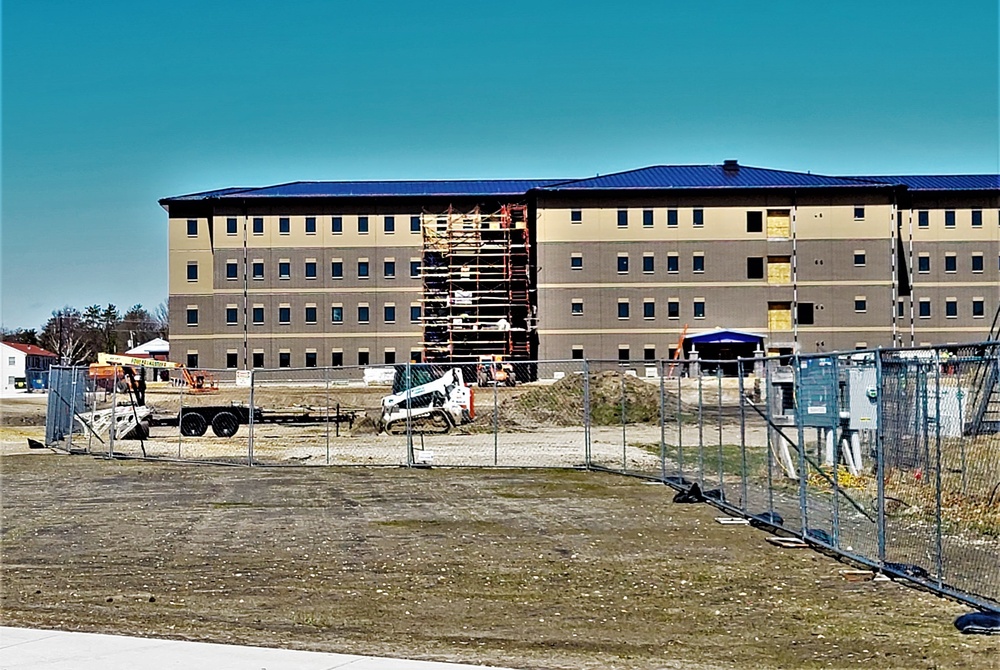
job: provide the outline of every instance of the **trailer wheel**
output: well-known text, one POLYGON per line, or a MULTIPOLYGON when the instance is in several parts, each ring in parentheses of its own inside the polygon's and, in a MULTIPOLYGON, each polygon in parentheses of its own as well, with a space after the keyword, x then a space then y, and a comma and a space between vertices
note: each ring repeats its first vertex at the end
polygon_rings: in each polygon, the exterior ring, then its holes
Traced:
POLYGON ((236 434, 239 428, 239 421, 237 417, 230 412, 225 411, 217 413, 211 422, 212 430, 216 436, 228 438, 236 434))
POLYGON ((180 422, 180 431, 183 436, 192 437, 199 437, 204 435, 207 430, 207 421, 202 415, 192 412, 185 412, 182 416, 180 422))

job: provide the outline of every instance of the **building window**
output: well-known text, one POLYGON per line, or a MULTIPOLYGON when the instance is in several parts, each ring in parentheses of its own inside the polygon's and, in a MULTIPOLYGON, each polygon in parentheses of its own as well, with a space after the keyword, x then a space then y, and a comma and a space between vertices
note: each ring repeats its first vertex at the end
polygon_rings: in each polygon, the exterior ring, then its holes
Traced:
POLYGON ((417 233, 421 232, 421 220, 419 216, 410 216, 410 233, 417 233))
POLYGON ((759 211, 746 211, 746 233, 763 233, 763 212, 759 211))
POLYGON ((333 305, 331 309, 331 322, 334 324, 342 324, 344 320, 343 315, 343 307, 340 305, 333 305))
POLYGON ((693 257, 692 271, 695 273, 703 273, 705 269, 705 259, 703 254, 697 253, 693 257))
POLYGON ((617 270, 619 274, 623 274, 628 273, 629 269, 629 258, 627 254, 619 254, 617 261, 617 270))
POLYGON ((973 298, 972 303, 972 314, 973 318, 983 318, 985 315, 985 304, 984 299, 980 298, 973 298))
POLYGON ((189 262, 187 265, 187 281, 194 282, 198 280, 198 266, 197 262, 189 262))
POLYGON ((280 260, 278 266, 278 275, 279 279, 284 280, 290 279, 290 261, 286 260, 280 260))
POLYGON ((389 365, 395 364, 396 360, 396 353, 394 349, 384 349, 384 364, 389 365))
POLYGON ((945 316, 950 319, 958 317, 958 304, 957 299, 953 298, 947 298, 945 302, 945 316))
POLYGON ((251 267, 252 273, 252 278, 255 280, 264 280, 264 262, 261 260, 254 260, 251 267))
POLYGON ((945 254, 945 273, 953 273, 957 272, 957 255, 953 254, 945 254))
POLYGON ((385 233, 390 234, 395 232, 395 216, 385 216, 383 228, 385 233))
POLYGON ((982 227, 983 223, 982 210, 972 210, 971 215, 971 223, 972 227, 982 227))
POLYGON ((289 368, 291 363, 290 358, 290 352, 286 351, 280 351, 279 354, 279 368, 289 368))
POLYGON ((678 210, 674 209, 667 209, 667 227, 676 227, 678 224, 678 210))
POLYGON ((582 299, 573 299, 571 303, 571 314, 574 316, 582 316, 584 312, 583 309, 583 303, 582 299))
POLYGON ((252 323, 255 325, 262 325, 264 322, 264 306, 254 306, 252 309, 252 323))
POLYGON ((227 219, 227 235, 236 235, 238 231, 237 219, 231 217, 227 219))
POLYGON ((334 216, 331 220, 331 232, 334 234, 342 234, 343 230, 343 220, 341 216, 334 216))
POLYGON ((366 260, 358 260, 358 278, 369 278, 369 262, 366 260))
POLYGON ((618 360, 621 362, 626 362, 630 360, 630 349, 628 345, 619 345, 618 350, 618 360))
POLYGON ((618 303, 618 319, 624 320, 629 319, 630 315, 630 307, 629 303, 627 299, 620 299, 618 303))
POLYGON ((306 260, 304 270, 306 279, 317 279, 317 265, 316 261, 312 260, 307 262, 306 260))
POLYGON ((693 209, 693 226, 700 227, 704 225, 704 213, 703 209, 693 209))
POLYGON ((358 234, 368 234, 369 230, 369 216, 358 216, 358 234))
POLYGON ((917 265, 919 273, 923 273, 925 274, 930 272, 931 264, 931 260, 929 254, 920 254, 917 259, 918 261, 917 265))
POLYGON ((858 250, 854 252, 854 265, 857 267, 862 267, 866 266, 866 252, 862 250, 858 250))
POLYGON ((764 261, 763 257, 748 257, 746 260, 746 273, 747 279, 764 279, 764 261))
POLYGON ((643 265, 642 269, 644 273, 653 273, 655 270, 655 257, 651 254, 644 254, 642 261, 643 265))
POLYGON ((410 319, 411 323, 419 323, 421 319, 421 307, 418 305, 410 305, 410 319))
POLYGON ((897 317, 905 317, 905 300, 899 299, 897 302, 897 317))
POLYGON ((252 223, 252 231, 254 235, 263 235, 264 231, 264 219, 261 217, 254 217, 252 223))
POLYGON ((305 323, 309 324, 313 324, 317 323, 317 310, 316 306, 309 305, 305 307, 305 312, 304 317, 305 323))
POLYGON ((226 266, 226 279, 231 281, 238 279, 238 265, 237 261, 227 261, 226 266))
POLYGON ((645 361, 654 361, 656 358, 655 346, 648 345, 643 348, 643 357, 645 361))
POLYGON ((362 304, 358 306, 358 323, 368 323, 370 319, 370 310, 368 304, 362 304))
POLYGON ((394 305, 390 304, 386 304, 384 307, 384 323, 395 323, 396 319, 396 309, 394 305))
POLYGON ((854 206, 854 220, 864 220, 865 216, 865 206, 854 206))
POLYGON ((583 259, 582 254, 572 254, 570 260, 570 264, 571 270, 583 270, 583 259))
POLYGON ((316 221, 316 217, 306 217, 304 227, 306 234, 312 235, 316 234, 317 230, 316 221))
POLYGON ((571 210, 570 217, 571 223, 576 224, 582 223, 582 210, 571 210))
POLYGON ((918 305, 918 316, 921 318, 931 318, 931 304, 930 299, 924 298, 920 298, 918 305))
POLYGON ((862 296, 857 296, 854 301, 854 311, 857 313, 865 313, 867 310, 867 302, 866 297, 862 296))
POLYGON ((343 274, 343 262, 338 260, 331 261, 331 277, 334 279, 342 279, 344 275, 343 274))
POLYGON ((189 219, 187 222, 187 237, 197 237, 198 233, 198 221, 189 219))
POLYGON ((331 351, 331 367, 343 367, 343 351, 331 351))
POLYGON ((396 272, 396 264, 394 260, 384 260, 384 278, 395 278, 396 272))
POLYGON ((186 357, 188 362, 186 363, 188 368, 197 368, 199 365, 199 356, 197 352, 188 352, 186 357))
POLYGON ((796 320, 799 325, 814 325, 814 313, 815 311, 814 304, 810 302, 800 302, 796 304, 796 320))
POLYGON ((667 273, 679 273, 679 256, 675 253, 669 253, 667 257, 667 273))
POLYGON ((317 366, 317 356, 316 352, 305 352, 305 367, 309 368, 313 368, 317 366))
POLYGON ((628 210, 618 210, 617 215, 617 224, 619 228, 623 228, 628 226, 628 210))
POLYGON ((264 365, 264 353, 262 352, 256 351, 252 353, 252 366, 255 368, 262 368, 264 365))
POLYGON ((238 354, 235 352, 227 352, 226 357, 226 367, 229 369, 235 369, 238 365, 238 354))
POLYGON ((226 307, 226 321, 227 325, 236 325, 238 322, 238 309, 235 307, 226 307))
POLYGON ((420 276, 421 260, 410 260, 410 278, 419 278, 420 276))
POLYGON ((571 360, 582 360, 584 356, 584 351, 582 345, 573 345, 571 349, 571 360))
POLYGON ((643 305, 643 319, 655 319, 655 302, 652 300, 644 300, 643 305))
POLYGON ((653 210, 647 209, 643 211, 643 227, 652 227, 654 224, 653 214, 653 210))
POLYGON ((279 318, 279 324, 285 325, 290 324, 290 319, 291 311, 290 306, 286 305, 281 305, 278 312, 279 318))
POLYGON ((973 273, 982 273, 984 270, 984 256, 980 253, 976 253, 971 258, 971 269, 973 273))
POLYGON ((956 224, 956 218, 954 210, 945 210, 945 228, 954 228, 956 224))
POLYGON ((705 303, 704 299, 695 299, 693 302, 693 314, 694 318, 699 319, 705 318, 705 311, 706 313, 705 303))
POLYGON ((667 317, 670 319, 679 319, 680 304, 679 300, 674 299, 670 299, 667 303, 667 317))
POLYGON ((290 219, 287 217, 279 217, 279 234, 284 235, 290 234, 290 219))
POLYGON ((929 212, 926 210, 919 210, 918 213, 918 228, 929 228, 929 212))
POLYGON ((198 307, 188 307, 186 311, 186 324, 189 326, 197 326, 199 320, 198 311, 198 307))
POLYGON ((369 351, 367 349, 363 349, 358 351, 358 366, 365 366, 369 365, 370 357, 369 351))

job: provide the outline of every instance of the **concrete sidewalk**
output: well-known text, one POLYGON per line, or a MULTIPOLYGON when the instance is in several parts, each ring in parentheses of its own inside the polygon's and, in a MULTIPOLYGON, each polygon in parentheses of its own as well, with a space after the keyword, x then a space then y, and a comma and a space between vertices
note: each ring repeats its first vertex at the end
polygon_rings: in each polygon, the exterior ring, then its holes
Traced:
POLYGON ((129 637, 98 634, 0 627, 0 670, 40 669, 45 670, 119 670, 141 668, 145 670, 195 670, 202 668, 221 670, 467 670, 483 666, 360 656, 354 655, 129 637))

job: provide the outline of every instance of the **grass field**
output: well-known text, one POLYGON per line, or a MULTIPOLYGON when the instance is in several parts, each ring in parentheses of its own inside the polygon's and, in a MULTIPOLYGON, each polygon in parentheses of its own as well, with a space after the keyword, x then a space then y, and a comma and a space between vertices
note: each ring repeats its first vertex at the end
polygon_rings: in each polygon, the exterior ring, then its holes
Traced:
POLYGON ((987 668, 1000 666, 1000 639, 960 636, 951 623, 964 607, 891 582, 847 581, 840 572, 847 567, 809 550, 782 550, 769 545, 760 530, 716 524, 709 506, 673 504, 666 487, 617 476, 567 470, 410 470, 398 468, 234 468, 103 460, 38 452, 2 459, 2 618, 4 624, 494 664, 522 668, 987 668))

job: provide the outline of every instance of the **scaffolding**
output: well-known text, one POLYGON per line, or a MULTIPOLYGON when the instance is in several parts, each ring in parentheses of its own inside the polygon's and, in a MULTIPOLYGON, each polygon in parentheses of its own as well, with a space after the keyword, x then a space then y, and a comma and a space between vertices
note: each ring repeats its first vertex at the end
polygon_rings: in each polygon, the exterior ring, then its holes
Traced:
POLYGON ((422 217, 423 249, 421 272, 423 283, 422 313, 424 358, 429 362, 477 362, 481 356, 501 356, 509 360, 528 360, 531 355, 531 335, 535 328, 534 294, 529 266, 529 236, 526 205, 504 205, 498 212, 483 214, 478 207, 470 212, 460 212, 450 208, 444 213, 424 213, 422 217))

